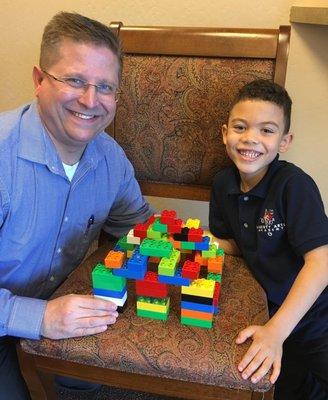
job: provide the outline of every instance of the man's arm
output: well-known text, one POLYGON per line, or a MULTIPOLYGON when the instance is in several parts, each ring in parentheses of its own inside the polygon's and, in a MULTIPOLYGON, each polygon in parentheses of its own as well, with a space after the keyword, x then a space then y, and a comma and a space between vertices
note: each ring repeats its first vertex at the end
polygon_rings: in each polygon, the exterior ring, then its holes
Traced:
POLYGON ((328 244, 307 252, 304 257, 305 263, 294 282, 288 295, 275 315, 263 326, 250 326, 240 332, 236 340, 238 344, 243 343, 248 338, 252 338, 253 342, 241 361, 238 366, 239 371, 241 372, 244 379, 251 377, 252 382, 258 382, 269 370, 273 365, 273 370, 270 380, 273 384, 277 379, 281 368, 282 345, 285 340, 290 334, 297 324, 314 303, 318 297, 328 284, 328 244))
POLYGON ((125 170, 124 177, 120 183, 120 187, 103 229, 106 233, 114 237, 118 238, 124 235, 135 225, 146 221, 150 216, 154 214, 154 210, 150 206, 145 200, 141 193, 140 186, 135 178, 134 169, 122 150, 122 160, 125 170))
POLYGON ((33 339, 39 339, 42 320, 46 305, 46 301, 18 296, 13 295, 9 290, 1 288, 0 291, 0 336, 8 335, 33 339))

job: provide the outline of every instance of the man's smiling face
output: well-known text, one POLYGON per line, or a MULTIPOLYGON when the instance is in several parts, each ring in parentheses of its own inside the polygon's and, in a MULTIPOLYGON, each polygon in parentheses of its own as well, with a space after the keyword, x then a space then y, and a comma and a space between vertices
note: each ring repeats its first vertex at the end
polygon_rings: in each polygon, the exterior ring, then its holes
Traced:
MULTIPOLYGON (((89 142, 109 125, 115 116, 116 106, 115 96, 99 94, 94 86, 90 86, 77 90, 64 83, 57 81, 35 67, 33 73, 36 94, 38 101, 41 118, 60 154, 67 149, 71 153, 76 151, 81 153, 89 142)), ((94 85, 107 84, 117 88, 119 84, 119 65, 118 60, 111 50, 104 46, 97 46, 92 44, 76 42, 65 38, 59 45, 58 54, 58 61, 49 67, 47 72, 55 77, 66 78, 77 78, 94 85)))

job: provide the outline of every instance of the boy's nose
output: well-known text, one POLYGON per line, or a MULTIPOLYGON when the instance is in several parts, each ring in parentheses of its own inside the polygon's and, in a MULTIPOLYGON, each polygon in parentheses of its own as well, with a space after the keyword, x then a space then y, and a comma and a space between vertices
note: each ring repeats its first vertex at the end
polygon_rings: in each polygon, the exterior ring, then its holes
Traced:
POLYGON ((242 136, 242 138, 243 142, 248 143, 258 143, 258 136, 255 130, 249 129, 247 130, 246 130, 242 136))

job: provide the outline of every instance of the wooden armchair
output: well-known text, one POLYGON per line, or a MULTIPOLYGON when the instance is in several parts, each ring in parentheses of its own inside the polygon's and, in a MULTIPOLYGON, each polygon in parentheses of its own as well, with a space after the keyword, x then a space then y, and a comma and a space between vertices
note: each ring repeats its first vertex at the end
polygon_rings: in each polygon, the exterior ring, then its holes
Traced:
MULTIPOLYGON (((285 80, 290 30, 287 26, 276 29, 230 29, 208 28, 129 27, 119 23, 111 23, 122 41, 125 54, 121 94, 115 119, 108 131, 123 147, 135 168, 144 195, 208 201, 211 182, 215 173, 229 163, 222 143, 220 130, 222 123, 226 121, 231 100, 242 85, 258 77, 270 79, 283 85, 285 80)), ((121 387, 190 399, 218 400, 223 399, 249 400, 272 398, 271 386, 267 377, 257 384, 242 380, 236 366, 248 345, 236 346, 234 339, 239 331, 249 324, 263 324, 268 318, 265 295, 239 258, 226 257, 221 299, 221 311, 212 330, 181 326, 178 311, 178 291, 174 292, 172 298, 172 312, 167 323, 142 319, 136 316, 132 289, 128 306, 115 325, 101 335, 58 341, 44 339, 40 341, 22 340, 22 346, 28 367, 25 374, 35 399, 55 398, 33 385, 42 372, 61 374, 121 387)), ((106 249, 100 248, 79 267, 56 292, 55 296, 71 293, 91 293, 90 272, 94 264, 102 260, 106 249)))
POLYGON ((284 86, 289 44, 290 26, 282 26, 278 29, 175 28, 169 27, 140 27, 124 26, 121 22, 109 25, 117 32, 123 43, 124 61, 121 95, 115 120, 109 130, 110 134, 121 144, 135 168, 144 195, 208 201, 212 179, 216 172, 229 163, 221 138, 221 127, 227 120, 230 103, 241 86, 257 78, 270 79, 284 86))

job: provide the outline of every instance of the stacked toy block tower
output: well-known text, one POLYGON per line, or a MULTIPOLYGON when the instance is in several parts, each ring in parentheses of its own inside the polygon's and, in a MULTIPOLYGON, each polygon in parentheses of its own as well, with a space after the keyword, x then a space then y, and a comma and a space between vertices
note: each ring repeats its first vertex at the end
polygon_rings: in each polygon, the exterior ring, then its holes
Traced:
MULTIPOLYGON (((198 219, 188 219, 186 223, 178 219, 174 210, 165 210, 159 215, 153 216, 143 224, 138 224, 125 236, 120 239, 114 249, 109 252, 102 267, 102 271, 107 268, 107 276, 114 280, 118 278, 136 280, 137 309, 137 315, 143 317, 164 320, 168 318, 170 302, 168 294, 168 285, 181 286, 181 320, 183 324, 207 328, 212 327, 214 314, 218 313, 219 309, 218 304, 220 291, 222 268, 224 260, 224 252, 215 243, 211 243, 211 238, 203 233, 198 219), (149 263, 156 264, 157 272, 147 271, 149 263)), ((98 292, 100 282, 97 281, 94 291, 95 295, 101 295, 106 292, 98 292)), ((107 293, 107 299, 111 299, 112 292, 107 293)), ((122 295, 121 291, 117 296, 122 295)))
POLYGON ((113 273, 113 269, 106 267, 103 263, 98 263, 94 268, 92 272, 92 276, 93 294, 98 297, 111 301, 117 305, 119 311, 122 309, 126 302, 127 298, 127 292, 126 279, 123 277, 115 276, 113 273))

